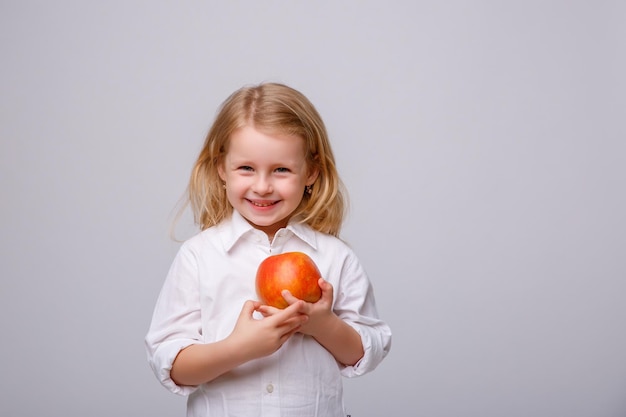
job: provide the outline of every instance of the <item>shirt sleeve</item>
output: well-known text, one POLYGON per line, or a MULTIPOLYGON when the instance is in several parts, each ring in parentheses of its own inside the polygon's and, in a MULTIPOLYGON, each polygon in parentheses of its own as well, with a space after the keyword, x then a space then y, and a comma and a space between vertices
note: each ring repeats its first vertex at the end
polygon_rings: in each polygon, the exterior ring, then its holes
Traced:
POLYGON ((372 371, 379 365, 389 352, 391 345, 391 328, 379 318, 372 285, 366 273, 354 254, 350 255, 344 264, 338 287, 335 291, 335 302, 334 309, 335 313, 358 332, 363 343, 364 355, 355 365, 342 368, 341 372, 344 377, 356 377, 372 371))
POLYGON ((145 339, 145 344, 149 363, 158 380, 169 390, 180 395, 188 395, 195 391, 198 387, 180 386, 175 384, 170 375, 173 362, 180 351, 188 346, 202 342, 201 319, 199 296, 198 271, 196 258, 186 245, 183 245, 173 262, 157 300, 150 327, 145 339))

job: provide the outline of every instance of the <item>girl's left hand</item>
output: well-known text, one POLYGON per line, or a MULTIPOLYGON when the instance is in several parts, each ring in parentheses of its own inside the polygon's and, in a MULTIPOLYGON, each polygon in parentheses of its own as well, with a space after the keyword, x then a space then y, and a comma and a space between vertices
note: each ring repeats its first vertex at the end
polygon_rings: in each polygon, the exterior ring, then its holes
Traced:
MULTIPOLYGON (((318 283, 322 291, 321 299, 314 303, 303 302, 299 312, 308 316, 309 318, 300 328, 298 332, 316 337, 320 332, 324 332, 328 327, 324 324, 333 319, 334 313, 332 312, 333 294, 333 288, 331 284, 322 278, 320 278, 318 283)), ((282 310, 273 307, 264 305, 257 309, 265 316, 270 316, 282 310)), ((283 290, 282 295, 290 306, 300 300, 294 296, 287 290, 283 290)))

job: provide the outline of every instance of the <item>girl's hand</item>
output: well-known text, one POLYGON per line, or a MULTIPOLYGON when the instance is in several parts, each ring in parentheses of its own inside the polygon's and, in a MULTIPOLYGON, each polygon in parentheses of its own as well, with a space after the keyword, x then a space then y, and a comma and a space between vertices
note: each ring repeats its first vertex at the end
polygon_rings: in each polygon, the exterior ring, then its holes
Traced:
POLYGON ((181 350, 174 361, 170 374, 173 381, 178 385, 195 386, 210 381, 240 365, 254 359, 270 355, 280 348, 308 319, 306 315, 300 312, 303 302, 297 302, 271 316, 258 320, 253 317, 253 312, 260 307, 260 302, 246 301, 243 306, 233 330, 229 336, 222 340, 216 342, 203 344, 193 344, 181 350))
POLYGON ((320 300, 315 303, 308 303, 298 299, 287 291, 283 291, 283 296, 290 306, 283 310, 264 305, 257 308, 266 318, 272 318, 293 307, 297 312, 308 316, 308 320, 302 323, 296 331, 312 336, 334 356, 336 360, 345 365, 354 365, 363 357, 364 351, 361 338, 358 332, 345 322, 332 311, 333 295, 333 288, 331 284, 320 278, 319 283, 322 293, 320 300))
MULTIPOLYGON (((329 327, 324 324, 336 317, 331 309, 333 301, 333 286, 321 277, 318 283, 322 291, 321 298, 315 303, 308 303, 293 296, 287 289, 281 293, 289 305, 288 309, 297 306, 299 312, 306 315, 309 319, 297 330, 298 332, 316 337, 322 332, 326 331, 329 327)), ((280 313, 282 310, 270 306, 264 305, 257 308, 266 318, 280 313)))
POLYGON ((293 334, 301 328, 302 324, 308 321, 308 317, 301 311, 303 307, 303 301, 293 303, 288 307, 262 319, 254 319, 253 314, 256 309, 260 311, 261 303, 254 301, 247 300, 244 305, 232 332, 227 338, 230 344, 242 350, 243 354, 250 359, 258 358, 270 355, 280 348, 293 334))

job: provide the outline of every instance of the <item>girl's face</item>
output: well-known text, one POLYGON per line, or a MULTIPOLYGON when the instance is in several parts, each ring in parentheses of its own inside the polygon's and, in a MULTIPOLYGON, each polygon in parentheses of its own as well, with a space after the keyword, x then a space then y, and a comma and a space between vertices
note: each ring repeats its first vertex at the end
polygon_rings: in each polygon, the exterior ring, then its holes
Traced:
POLYGON ((313 184, 318 175, 317 171, 308 169, 305 158, 305 143, 301 137, 292 135, 263 133, 250 126, 246 126, 235 131, 231 136, 225 157, 218 169, 220 177, 226 184, 227 197, 232 206, 250 223, 256 228, 265 232, 271 240, 278 230, 286 226, 293 212, 299 205, 303 197, 305 186, 313 184))

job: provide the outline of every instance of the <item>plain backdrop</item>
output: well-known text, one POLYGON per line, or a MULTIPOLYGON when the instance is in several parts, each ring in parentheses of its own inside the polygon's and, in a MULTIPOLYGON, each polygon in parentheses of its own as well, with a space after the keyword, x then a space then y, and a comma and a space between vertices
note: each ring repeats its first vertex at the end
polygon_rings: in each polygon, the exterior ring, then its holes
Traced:
MULTIPOLYGON (((268 80, 286 83, 308 95, 326 121, 341 174, 350 192, 351 210, 342 234, 359 255, 374 284, 379 311, 395 333, 391 353, 373 373, 345 382, 347 408, 352 416, 487 417, 624 417, 626 413, 626 3, 619 1, 179 1, 0 1, 0 194, 1 198, 0 313, 0 416, 34 416, 184 416, 185 399, 162 389, 147 365, 143 343, 157 295, 180 242, 170 239, 169 230, 192 165, 220 103, 236 88, 268 80)), ((176 232, 181 240, 195 232, 186 216, 176 232)))

